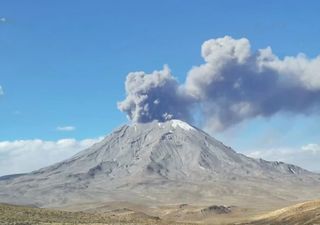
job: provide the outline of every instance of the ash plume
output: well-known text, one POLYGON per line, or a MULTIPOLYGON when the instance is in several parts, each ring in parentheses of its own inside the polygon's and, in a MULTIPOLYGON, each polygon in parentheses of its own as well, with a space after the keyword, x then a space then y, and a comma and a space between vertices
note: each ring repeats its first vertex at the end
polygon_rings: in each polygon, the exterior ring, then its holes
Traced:
POLYGON ((162 71, 155 71, 150 74, 146 74, 145 72, 134 72, 128 74, 125 84, 125 88, 127 96, 125 100, 118 103, 118 107, 121 111, 126 112, 128 116, 133 122, 144 123, 156 120, 163 122, 164 121, 178 118, 183 120, 190 121, 191 119, 189 112, 190 103, 190 99, 179 90, 179 85, 176 79, 172 75, 170 69, 165 65, 162 71))
POLYGON ((155 120, 163 121, 173 118, 181 119, 189 122, 195 119, 192 115, 195 107, 200 113, 200 117, 208 130, 221 130, 245 120, 259 116, 268 117, 280 112, 289 112, 294 114, 309 113, 319 113, 320 99, 320 56, 309 58, 301 53, 296 56, 287 56, 281 59, 273 53, 270 47, 253 51, 247 38, 234 39, 228 35, 222 38, 212 39, 204 42, 201 49, 201 54, 204 60, 202 65, 192 67, 186 76, 185 83, 179 84, 166 66, 162 71, 155 71, 149 75, 143 72, 130 73, 127 78, 125 86, 127 95, 125 100, 117 104, 121 111, 126 112, 132 121, 143 123, 155 120))

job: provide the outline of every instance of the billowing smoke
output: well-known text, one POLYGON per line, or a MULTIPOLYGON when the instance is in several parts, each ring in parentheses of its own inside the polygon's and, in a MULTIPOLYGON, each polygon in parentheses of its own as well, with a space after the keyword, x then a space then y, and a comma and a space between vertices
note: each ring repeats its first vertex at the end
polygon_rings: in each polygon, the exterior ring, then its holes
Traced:
POLYGON ((125 85, 127 96, 125 100, 118 103, 118 107, 121 111, 126 112, 129 118, 134 122, 144 123, 155 120, 162 121, 178 118, 183 120, 190 121, 191 119, 189 112, 190 102, 187 96, 180 92, 177 80, 172 76, 171 72, 167 66, 164 66, 163 70, 159 71, 155 71, 151 74, 147 74, 143 72, 137 72, 129 73, 126 80, 125 85))
POLYGON ((259 116, 269 117, 279 112, 304 113, 319 113, 320 99, 320 56, 311 59, 303 54, 292 57, 287 56, 282 59, 273 54, 270 47, 251 52, 250 43, 246 38, 236 39, 226 36, 222 38, 207 40, 202 46, 202 53, 205 63, 194 67, 188 72, 185 83, 179 85, 166 66, 162 71, 156 71, 151 74, 146 74, 142 72, 130 73, 127 78, 126 85, 127 98, 119 104, 119 109, 127 113, 134 122, 148 122, 154 120, 162 121, 173 118, 177 118, 189 121, 193 119, 193 110, 196 106, 201 118, 205 123, 208 129, 221 130, 247 119, 259 116))

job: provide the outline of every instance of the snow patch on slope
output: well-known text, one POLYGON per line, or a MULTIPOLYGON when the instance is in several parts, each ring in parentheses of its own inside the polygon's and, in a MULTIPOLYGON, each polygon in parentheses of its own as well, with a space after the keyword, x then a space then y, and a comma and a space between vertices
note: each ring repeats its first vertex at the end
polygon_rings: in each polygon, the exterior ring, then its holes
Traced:
POLYGON ((171 124, 173 128, 176 128, 178 126, 183 129, 186 130, 195 130, 193 127, 186 123, 180 120, 171 120, 172 122, 172 124, 171 124))

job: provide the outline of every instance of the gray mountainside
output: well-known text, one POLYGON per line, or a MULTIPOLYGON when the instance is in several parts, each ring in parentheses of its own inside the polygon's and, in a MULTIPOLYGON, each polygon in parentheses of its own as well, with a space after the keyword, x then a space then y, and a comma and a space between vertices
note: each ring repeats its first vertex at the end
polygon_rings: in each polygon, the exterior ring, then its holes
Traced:
POLYGON ((126 125, 115 131, 100 142, 66 160, 45 168, 26 174, 0 178, 0 202, 20 204, 31 204, 44 207, 58 207, 79 204, 121 201, 150 204, 170 204, 184 202, 196 203, 213 202, 224 204, 250 204, 250 202, 263 200, 272 202, 281 199, 291 201, 319 197, 320 175, 308 171, 296 166, 278 162, 272 162, 250 158, 236 152, 202 131, 184 122, 177 120, 172 120, 162 123, 154 122, 143 124, 126 125))

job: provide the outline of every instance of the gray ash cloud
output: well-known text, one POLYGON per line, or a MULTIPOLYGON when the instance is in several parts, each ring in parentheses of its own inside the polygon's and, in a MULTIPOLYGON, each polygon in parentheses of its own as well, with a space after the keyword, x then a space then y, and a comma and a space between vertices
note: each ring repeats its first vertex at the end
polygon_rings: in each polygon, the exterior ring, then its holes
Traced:
POLYGON ((289 112, 294 114, 307 113, 319 113, 320 99, 320 57, 310 58, 301 53, 296 56, 287 56, 281 59, 275 55, 269 47, 252 52, 250 42, 246 38, 236 39, 226 36, 222 38, 212 39, 203 43, 201 51, 204 61, 203 65, 195 66, 187 73, 185 83, 179 84, 166 65, 163 70, 147 74, 143 72, 135 72, 128 75, 126 82, 126 99, 117 104, 121 111, 126 112, 132 121, 143 123, 155 120, 163 121, 174 118, 190 122, 196 118, 192 117, 194 108, 197 108, 197 115, 204 123, 206 128, 212 130, 221 130, 245 120, 259 116, 268 117, 280 112, 289 112))
POLYGON ((168 67, 164 66, 163 70, 159 71, 155 71, 150 74, 147 74, 143 72, 135 72, 128 74, 125 84, 125 88, 127 96, 125 100, 118 103, 118 107, 121 111, 126 112, 129 118, 134 122, 143 123, 153 121, 153 120, 164 121, 178 118, 183 120, 190 121, 191 119, 189 108, 191 102, 189 98, 181 92, 178 82, 172 75, 168 67))

